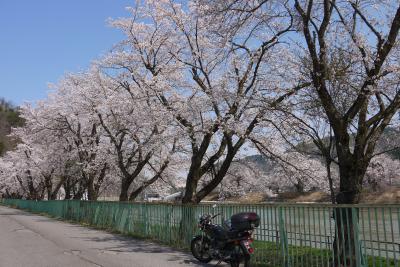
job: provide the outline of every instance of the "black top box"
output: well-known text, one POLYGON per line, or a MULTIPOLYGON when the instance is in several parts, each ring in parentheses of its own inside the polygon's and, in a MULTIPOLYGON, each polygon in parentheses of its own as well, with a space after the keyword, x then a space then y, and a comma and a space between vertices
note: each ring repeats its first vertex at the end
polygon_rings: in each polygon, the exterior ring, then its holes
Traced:
POLYGON ((251 230, 259 226, 260 222, 260 217, 254 212, 243 212, 233 215, 231 218, 231 225, 232 229, 241 231, 246 230, 251 230))

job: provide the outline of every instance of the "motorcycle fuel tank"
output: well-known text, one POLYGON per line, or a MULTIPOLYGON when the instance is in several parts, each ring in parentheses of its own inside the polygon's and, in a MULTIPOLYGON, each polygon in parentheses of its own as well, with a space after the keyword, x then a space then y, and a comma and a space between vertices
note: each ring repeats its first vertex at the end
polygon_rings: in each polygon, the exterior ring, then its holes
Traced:
POLYGON ((214 238, 219 240, 223 240, 228 239, 227 231, 221 226, 217 225, 210 225, 209 229, 208 230, 209 234, 214 238))

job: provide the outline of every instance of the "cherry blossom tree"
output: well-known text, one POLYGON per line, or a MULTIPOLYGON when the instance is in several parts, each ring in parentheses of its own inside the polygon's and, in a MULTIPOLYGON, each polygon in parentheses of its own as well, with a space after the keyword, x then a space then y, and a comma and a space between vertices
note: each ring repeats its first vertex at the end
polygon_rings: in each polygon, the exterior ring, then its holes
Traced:
POLYGON ((19 198, 26 197, 26 195, 17 179, 16 180, 16 175, 12 158, 11 154, 7 154, 0 158, 0 196, 7 198, 19 198))
MULTIPOLYGON (((186 133, 187 149, 190 165, 186 180, 186 189, 183 199, 184 203, 197 203, 218 186, 226 174, 233 160, 247 140, 252 131, 256 128, 260 119, 268 113, 270 107, 279 104, 305 85, 297 80, 288 78, 298 75, 296 71, 288 72, 290 50, 286 50, 279 40, 291 28, 291 20, 283 24, 278 12, 271 14, 270 21, 262 21, 262 31, 258 27, 258 21, 249 22, 243 29, 225 35, 214 31, 210 24, 210 18, 200 5, 190 4, 186 6, 170 1, 147 1, 131 10, 132 17, 112 21, 112 25, 122 29, 128 37, 114 53, 111 61, 114 66, 126 70, 126 77, 139 88, 151 97, 156 97, 164 110, 173 116, 178 124, 186 133), (211 179, 200 188, 198 186, 203 177, 212 172, 211 179)), ((286 7, 281 6, 280 11, 288 13, 286 7)))
POLYGON ((59 137, 48 131, 47 128, 36 124, 36 121, 32 119, 33 109, 28 105, 21 108, 21 115, 25 121, 25 126, 14 129, 11 136, 21 142, 15 151, 11 151, 6 155, 5 159, 8 163, 12 171, 9 170, 5 173, 20 184, 24 197, 32 199, 42 199, 45 197, 49 199, 55 199, 65 179, 69 159, 63 145, 60 141, 59 137))
POLYGON ((104 184, 110 184, 105 180, 121 178, 121 200, 127 200, 128 188, 132 188, 129 199, 133 200, 145 189, 161 178, 165 184, 172 184, 172 171, 178 157, 172 157, 179 144, 177 135, 179 131, 169 127, 169 119, 158 109, 154 109, 149 98, 141 96, 138 92, 128 91, 121 85, 124 81, 118 81, 101 72, 97 64, 86 72, 68 75, 57 84, 53 86, 55 90, 46 100, 38 102, 34 107, 27 105, 22 108, 22 115, 27 125, 13 130, 13 135, 22 142, 17 151, 11 152, 7 164, 11 164, 15 173, 14 178, 18 183, 27 198, 36 199, 54 199, 62 188, 66 198, 97 200, 104 184), (170 164, 172 170, 166 170, 170 164))
MULTIPOLYGON (((398 35, 400 15, 399 7, 397 1, 370 1, 366 4, 359 1, 275 1, 271 0, 263 1, 216 1, 198 0, 199 5, 207 12, 218 16, 219 25, 227 25, 223 30, 230 29, 234 34, 254 20, 262 23, 271 19, 268 12, 274 7, 284 4, 290 11, 293 26, 290 30, 297 32, 304 41, 300 41, 293 33, 288 40, 294 53, 298 56, 297 65, 303 75, 299 76, 306 81, 313 81, 309 91, 314 97, 314 103, 321 106, 325 118, 332 129, 337 150, 341 181, 341 202, 356 201, 362 180, 369 162, 373 157, 376 143, 386 126, 390 124, 399 107, 398 72, 398 35), (355 142, 350 142, 353 135, 355 142)), ((288 16, 280 16, 289 20, 288 16)))
POLYGON ((367 170, 366 174, 365 185, 371 187, 375 191, 390 186, 396 186, 400 185, 400 160, 393 159, 386 154, 382 154, 373 158, 367 170))
MULTIPOLYGON (((30 124, 35 126, 31 130, 39 136, 54 136, 59 147, 50 152, 49 159, 53 159, 58 153, 63 152, 68 155, 69 161, 65 163, 79 168, 79 173, 80 179, 74 179, 74 199, 81 199, 87 190, 88 199, 93 200, 97 199, 100 188, 103 182, 109 167, 107 161, 107 153, 100 153, 106 145, 106 141, 102 136, 101 128, 99 127, 99 123, 91 118, 89 113, 84 109, 85 103, 80 96, 85 89, 83 86, 83 81, 78 79, 81 76, 77 75, 69 75, 57 84, 57 90, 49 96, 47 100, 39 102, 36 107, 27 110, 27 116, 30 124)), ((67 176, 60 180, 65 185, 72 182, 67 176)), ((48 166, 54 168, 55 166, 51 160, 47 161, 48 166)), ((65 188, 68 194, 70 188, 65 188)))
POLYGON ((338 197, 338 203, 357 203, 364 175, 373 156, 377 141, 400 107, 400 94, 398 88, 399 79, 398 64, 398 34, 400 27, 400 6, 394 1, 373 1, 362 6, 358 1, 352 1, 340 3, 335 1, 323 1, 319 7, 314 3, 304 3, 300 1, 295 1, 295 7, 301 21, 300 30, 305 40, 309 65, 305 70, 313 82, 313 87, 320 100, 334 133, 340 173, 340 193, 338 197), (318 24, 315 18, 320 18, 318 24), (375 10, 378 5, 379 13, 375 10), (353 135, 355 142, 351 141, 353 135))
MULTIPOLYGON (((316 93, 333 130, 335 138, 335 145, 338 158, 340 181, 339 193, 336 199, 339 204, 352 203, 358 203, 364 178, 369 165, 375 153, 376 144, 384 131, 400 108, 399 74, 398 67, 399 52, 398 35, 400 28, 400 7, 397 1, 370 1, 366 3, 359 1, 303 1, 295 0, 295 9, 299 18, 299 29, 305 45, 305 65, 304 72, 308 74, 313 83, 312 87, 316 93)), ((357 248, 348 240, 335 240, 334 245, 336 254, 344 254, 339 257, 344 261, 350 261, 357 248)), ((345 221, 352 225, 352 215, 351 211, 336 221, 338 233, 351 236, 355 233, 340 222, 345 221)), ((341 262, 337 262, 334 255, 334 266, 340 266, 341 262)))
POLYGON ((109 149, 111 158, 115 165, 115 170, 121 178, 120 201, 134 200, 144 189, 157 181, 162 175, 166 175, 166 171, 176 149, 178 135, 178 131, 171 127, 171 119, 152 103, 156 101, 148 97, 133 84, 129 84, 121 77, 110 77, 103 73, 97 68, 93 68, 87 75, 86 79, 90 80, 91 86, 85 93, 85 99, 91 102, 93 115, 97 118, 106 136, 110 141, 112 147, 109 149), (133 187, 129 195, 129 187, 133 187))
POLYGON ((45 185, 44 177, 40 174, 40 170, 36 167, 39 164, 37 155, 35 150, 28 146, 24 144, 20 144, 15 151, 11 151, 7 153, 6 158, 9 164, 10 171, 11 177, 19 186, 23 196, 27 199, 39 200, 44 199, 46 190, 45 185))

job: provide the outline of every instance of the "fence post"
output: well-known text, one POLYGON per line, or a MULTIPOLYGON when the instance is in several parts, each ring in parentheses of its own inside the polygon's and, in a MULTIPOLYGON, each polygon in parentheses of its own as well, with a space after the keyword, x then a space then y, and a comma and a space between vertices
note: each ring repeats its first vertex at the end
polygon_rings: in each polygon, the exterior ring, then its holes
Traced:
POLYGON ((284 217, 283 213, 284 211, 282 206, 279 206, 279 228, 280 242, 281 246, 282 254, 284 265, 285 267, 289 267, 291 266, 290 261, 290 259, 288 251, 288 244, 287 233, 286 233, 284 217))
POLYGON ((363 258, 361 247, 361 243, 359 239, 359 222, 358 224, 359 216, 359 212, 358 208, 351 207, 352 211, 351 213, 352 217, 352 221, 354 237, 354 241, 356 262, 356 267, 364 267, 365 265, 363 258))
POLYGON ((275 232, 276 238, 276 244, 279 245, 280 243, 279 233, 280 231, 280 226, 278 231, 277 229, 275 232))
POLYGON ((141 213, 142 211, 141 218, 142 222, 141 223, 143 228, 143 232, 142 232, 144 237, 148 237, 148 231, 147 227, 148 223, 147 212, 147 205, 146 203, 142 203, 141 206, 141 213))

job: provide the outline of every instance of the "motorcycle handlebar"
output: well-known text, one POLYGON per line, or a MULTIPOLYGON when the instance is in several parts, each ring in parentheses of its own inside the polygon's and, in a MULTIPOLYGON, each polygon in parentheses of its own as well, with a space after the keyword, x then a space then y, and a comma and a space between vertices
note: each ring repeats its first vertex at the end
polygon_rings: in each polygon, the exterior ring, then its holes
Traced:
POLYGON ((202 222, 207 223, 211 223, 212 219, 213 219, 218 216, 222 214, 220 213, 219 213, 215 215, 207 214, 206 214, 200 217, 200 223, 202 222))
POLYGON ((211 217, 211 219, 213 219, 218 216, 222 214, 220 213, 217 214, 211 217))

